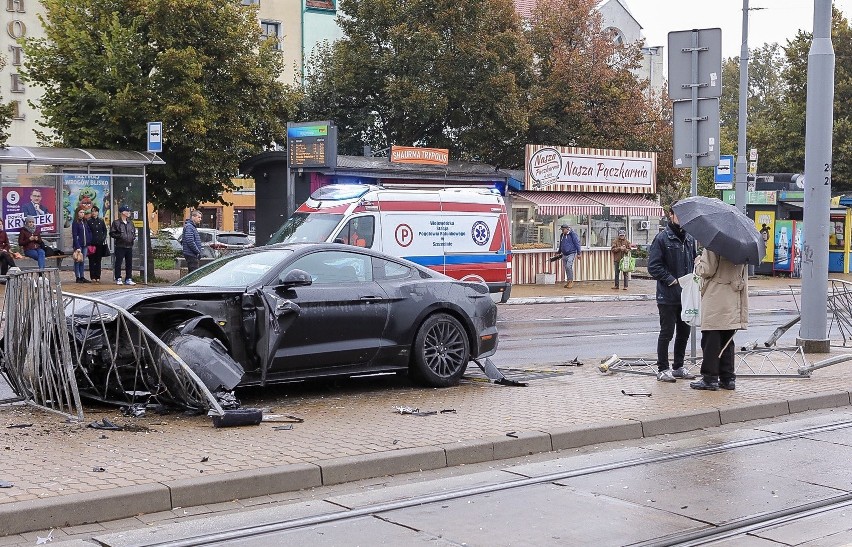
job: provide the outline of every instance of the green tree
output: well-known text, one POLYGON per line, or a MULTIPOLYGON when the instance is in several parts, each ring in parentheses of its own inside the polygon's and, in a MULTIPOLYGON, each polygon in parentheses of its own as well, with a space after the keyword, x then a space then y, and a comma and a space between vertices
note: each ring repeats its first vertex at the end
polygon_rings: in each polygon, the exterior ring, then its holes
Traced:
POLYGON ((614 40, 610 31, 602 28, 596 0, 538 0, 532 14, 527 34, 535 55, 533 82, 531 89, 531 113, 528 143, 633 150, 654 151, 658 153, 657 191, 670 202, 689 192, 689 171, 673 167, 671 104, 666 96, 648 88, 648 82, 637 78, 634 73, 641 63, 640 43, 622 44, 614 40))
POLYGON ((146 121, 164 121, 164 166, 149 168, 148 197, 156 206, 176 210, 208 200, 221 200, 220 192, 232 188, 231 180, 241 160, 286 137, 283 122, 293 115, 297 97, 276 79, 282 71, 280 56, 267 42, 262 44, 256 9, 234 0, 43 0, 45 37, 25 41, 25 79, 45 90, 40 104, 45 130, 39 138, 45 144, 73 147, 144 150, 146 145, 146 121))
POLYGON ((448 148, 453 158, 476 159, 504 166, 519 165, 522 161, 524 138, 527 127, 526 89, 528 85, 531 56, 511 0, 472 0, 465 2, 450 0, 340 0, 342 15, 338 20, 344 37, 311 58, 305 85, 306 95, 302 115, 303 119, 333 119, 339 127, 340 153, 361 154, 363 144, 380 150, 393 145, 418 145, 448 148))
MULTIPOLYGON (((781 160, 780 148, 783 144, 778 137, 779 114, 784 110, 785 88, 782 78, 786 63, 781 46, 775 42, 749 51, 749 82, 747 98, 747 118, 746 149, 755 148, 759 150, 759 168, 761 172, 790 172, 788 166, 781 160)), ((722 96, 720 104, 721 136, 721 149, 724 154, 738 154, 739 114, 739 69, 740 57, 727 58, 723 63, 722 76, 722 96)))
MULTIPOLYGON (((760 149, 760 170, 767 172, 803 172, 805 159, 805 140, 807 89, 807 64, 812 37, 811 33, 800 31, 794 39, 788 41, 784 49, 784 56, 781 62, 774 60, 772 64, 780 76, 777 81, 773 79, 771 84, 781 92, 780 100, 775 96, 759 95, 749 103, 749 145, 760 149), (758 102, 759 114, 754 114, 751 106, 752 102, 758 102), (758 127, 753 134, 751 127, 752 123, 758 127)), ((833 134, 833 191, 852 191, 852 26, 839 10, 833 8, 832 41, 835 53, 834 119, 833 134)), ((815 86, 823 82, 814 82, 815 86)))

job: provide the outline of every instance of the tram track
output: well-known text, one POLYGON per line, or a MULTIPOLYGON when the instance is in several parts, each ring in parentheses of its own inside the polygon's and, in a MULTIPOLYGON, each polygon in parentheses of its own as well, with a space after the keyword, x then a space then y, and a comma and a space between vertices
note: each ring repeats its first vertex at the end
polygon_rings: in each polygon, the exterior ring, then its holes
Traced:
MULTIPOLYGON (((784 433, 774 433, 750 439, 722 443, 712 446, 688 449, 660 455, 634 458, 530 477, 436 494, 419 495, 403 500, 373 504, 363 507, 272 523, 242 527, 223 532, 201 534, 181 539, 149 543, 145 545, 161 547, 184 547, 219 544, 228 541, 251 539, 270 534, 353 520, 367 516, 377 516, 387 512, 495 493, 523 487, 538 485, 638 466, 658 464, 679 460, 717 454, 728 451, 806 437, 852 427, 852 419, 825 425, 804 428, 784 433)), ((823 512, 852 506, 852 491, 832 497, 775 511, 746 516, 722 525, 692 529, 632 545, 644 547, 675 545, 701 545, 814 515, 823 512)))

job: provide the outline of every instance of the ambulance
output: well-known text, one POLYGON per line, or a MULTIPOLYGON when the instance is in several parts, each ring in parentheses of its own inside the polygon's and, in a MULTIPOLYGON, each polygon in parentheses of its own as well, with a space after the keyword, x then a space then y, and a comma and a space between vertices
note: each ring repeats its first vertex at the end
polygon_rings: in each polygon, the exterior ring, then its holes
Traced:
POLYGON ((406 259, 457 279, 486 282, 495 302, 507 301, 511 291, 511 248, 507 211, 502 197, 496 189, 466 187, 460 188, 416 189, 354 184, 333 184, 318 188, 273 235, 268 243, 336 242, 369 248, 406 259))

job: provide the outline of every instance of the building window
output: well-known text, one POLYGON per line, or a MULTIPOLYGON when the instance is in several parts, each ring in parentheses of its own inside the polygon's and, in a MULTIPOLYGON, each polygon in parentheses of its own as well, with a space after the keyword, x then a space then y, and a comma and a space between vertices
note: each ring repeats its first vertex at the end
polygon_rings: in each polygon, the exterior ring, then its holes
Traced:
POLYGON ((281 48, 281 22, 265 21, 261 21, 262 37, 264 41, 268 40, 272 40, 273 49, 280 50, 281 48))
POLYGON ((335 0, 306 0, 305 4, 306 8, 312 9, 335 10, 335 0))

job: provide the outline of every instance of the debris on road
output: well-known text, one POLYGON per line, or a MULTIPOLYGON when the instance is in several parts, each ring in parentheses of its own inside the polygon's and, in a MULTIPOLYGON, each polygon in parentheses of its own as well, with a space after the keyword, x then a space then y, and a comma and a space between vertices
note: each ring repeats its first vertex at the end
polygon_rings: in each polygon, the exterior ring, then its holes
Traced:
POLYGON ((0 481, 0 488, 11 488, 15 485, 13 483, 5 481, 0 481))
POLYGON ((626 392, 626 391, 622 389, 621 393, 626 396, 637 397, 651 397, 652 395, 651 393, 645 392, 626 392))
POLYGON ((515 438, 518 438, 518 436, 517 432, 513 431, 511 432, 506 433, 507 438, 508 437, 515 438))
POLYGON ((22 424, 17 424, 6 426, 10 429, 15 428, 28 428, 33 426, 33 424, 31 423, 26 423, 22 424))
POLYGON ((293 423, 304 423, 304 419, 296 416, 291 415, 273 414, 265 414, 261 417, 263 422, 293 423))
POLYGON ((120 431, 124 429, 123 427, 111 421, 107 418, 103 418, 102 420, 90 423, 87 427, 95 429, 104 430, 120 431))

